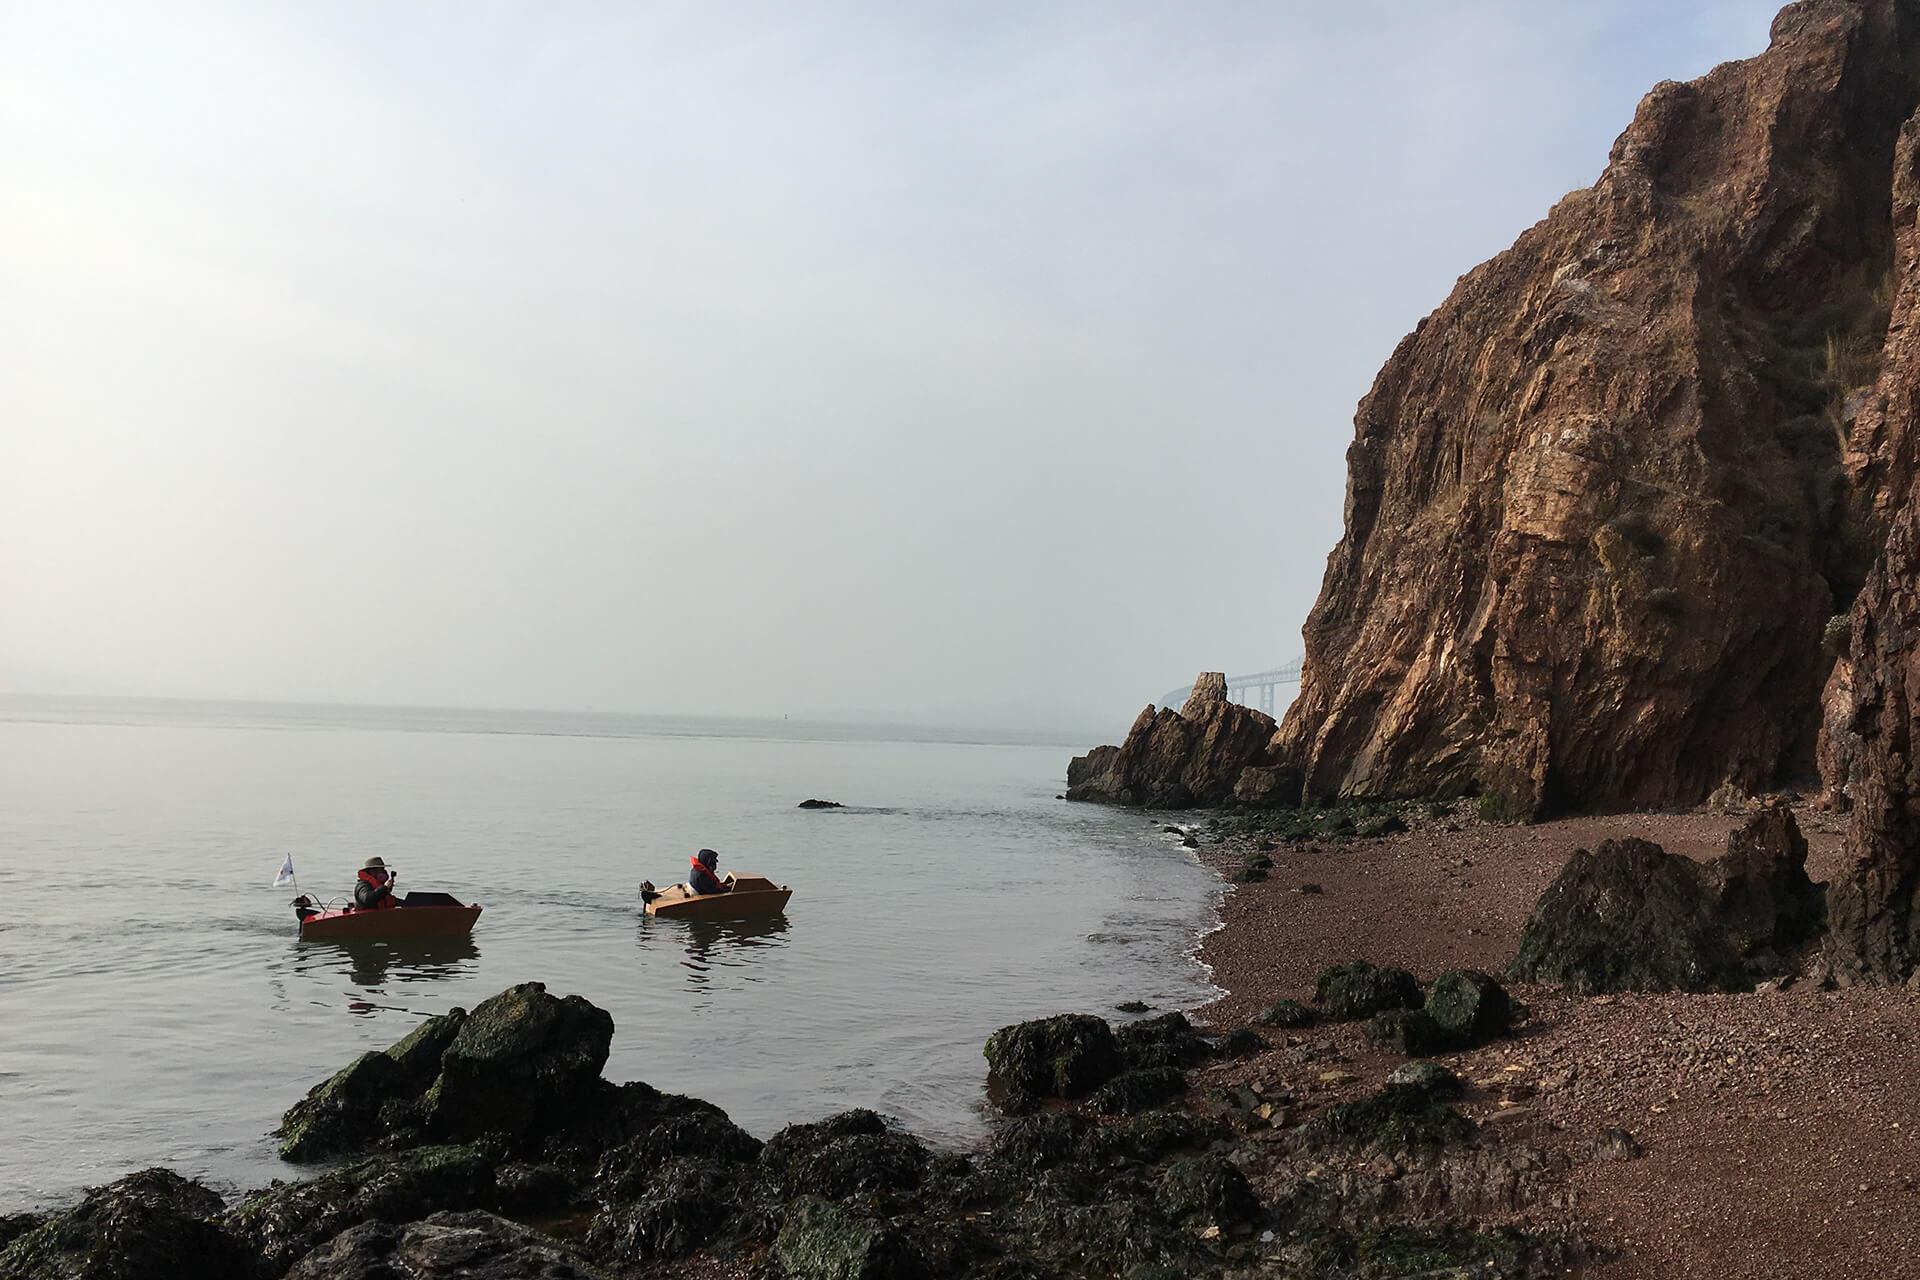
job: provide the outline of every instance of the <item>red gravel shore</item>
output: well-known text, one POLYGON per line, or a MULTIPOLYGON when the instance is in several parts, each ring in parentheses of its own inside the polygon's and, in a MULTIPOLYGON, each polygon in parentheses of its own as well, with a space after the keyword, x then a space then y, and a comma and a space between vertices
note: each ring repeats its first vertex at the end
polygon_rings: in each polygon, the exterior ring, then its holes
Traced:
MULTIPOLYGON (((1471 1083, 1462 1111, 1524 1142, 1571 1158, 1563 1193, 1519 1212, 1517 1222, 1581 1224, 1591 1240, 1620 1251, 1620 1259, 1589 1272, 1598 1280, 1731 1280, 1920 1277, 1920 996, 1906 989, 1821 990, 1803 980, 1734 996, 1644 995, 1582 998, 1522 983, 1509 988, 1532 1012, 1516 1036, 1473 1051, 1436 1057, 1471 1083), (1630 1130, 1647 1154, 1626 1162, 1593 1162, 1580 1150, 1600 1129, 1630 1130)), ((1410 832, 1379 839, 1278 846, 1268 882, 1233 885, 1200 955, 1226 994, 1197 1014, 1219 1032, 1241 1026, 1278 998, 1309 1002, 1320 969, 1357 958, 1408 968, 1424 981, 1453 966, 1499 972, 1513 955, 1531 906, 1576 849, 1630 834, 1701 860, 1716 856, 1741 818, 1717 813, 1620 815, 1513 827, 1483 823, 1463 808, 1458 816, 1417 821, 1410 832)), ((1257 1027, 1276 1045, 1272 1052, 1204 1072, 1197 1086, 1281 1080, 1326 1102, 1371 1091, 1404 1059, 1367 1049, 1355 1024, 1288 1034, 1257 1027), (1286 1053, 1290 1042, 1328 1041, 1354 1080, 1328 1085, 1286 1053)), ((1829 879, 1841 866, 1840 820, 1800 808, 1813 879, 1829 879)), ((1233 842, 1200 850, 1223 874, 1239 868, 1249 844, 1233 842)))

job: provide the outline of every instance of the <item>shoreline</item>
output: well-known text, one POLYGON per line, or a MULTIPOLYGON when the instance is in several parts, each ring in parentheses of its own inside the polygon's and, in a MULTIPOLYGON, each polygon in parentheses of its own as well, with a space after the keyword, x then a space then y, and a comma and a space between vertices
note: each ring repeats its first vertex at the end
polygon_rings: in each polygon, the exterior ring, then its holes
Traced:
MULTIPOLYGON (((1531 1013, 1514 1035, 1471 1050, 1432 1055, 1470 1084, 1458 1109, 1507 1140, 1537 1146, 1560 1171, 1548 1193, 1515 1205, 1503 1225, 1573 1227, 1620 1256, 1597 1271, 1610 1280, 1741 1280, 1755 1276, 1844 1277, 1899 1274, 1920 1248, 1920 1070, 1920 996, 1900 987, 1823 990, 1805 979, 1763 984, 1753 995, 1628 994, 1587 998, 1500 978, 1531 1013), (1627 1128, 1646 1153, 1631 1161, 1593 1160, 1587 1146, 1602 1128, 1627 1128)), ((1405 1058, 1365 1045, 1357 1022, 1285 1032, 1257 1025, 1256 1015, 1279 998, 1310 1004, 1318 970, 1355 959, 1408 968, 1424 983, 1446 968, 1476 968, 1500 977, 1535 901, 1575 849, 1633 834, 1700 861, 1716 856, 1744 816, 1712 812, 1619 814, 1512 827, 1484 822, 1464 804, 1440 818, 1407 808, 1408 831, 1378 838, 1275 843, 1266 882, 1232 881, 1256 840, 1238 835, 1214 844, 1199 827, 1201 857, 1227 881, 1219 928, 1206 936, 1199 954, 1226 995, 1189 1013, 1216 1035, 1251 1026, 1273 1044, 1266 1054, 1195 1071, 1188 1104, 1203 1110, 1210 1090, 1254 1083, 1302 1088, 1313 1103, 1349 1101, 1374 1091, 1405 1058)), ((1843 864, 1842 818, 1797 805, 1813 880, 1831 880, 1843 864)))

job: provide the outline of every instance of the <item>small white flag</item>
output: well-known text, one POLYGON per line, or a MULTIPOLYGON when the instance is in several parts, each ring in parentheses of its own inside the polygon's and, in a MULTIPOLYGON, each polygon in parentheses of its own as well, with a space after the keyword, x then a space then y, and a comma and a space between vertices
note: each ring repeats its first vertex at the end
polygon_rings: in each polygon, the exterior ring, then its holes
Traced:
POLYGON ((294 869, 291 854, 288 854, 273 882, 273 887, 282 887, 294 883, 294 869))

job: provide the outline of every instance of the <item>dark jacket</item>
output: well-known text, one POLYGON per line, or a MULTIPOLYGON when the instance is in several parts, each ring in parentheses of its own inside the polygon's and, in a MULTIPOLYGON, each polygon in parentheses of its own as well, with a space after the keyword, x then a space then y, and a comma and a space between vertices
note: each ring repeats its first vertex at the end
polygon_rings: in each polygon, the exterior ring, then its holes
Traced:
POLYGON ((376 869, 363 869, 358 873, 354 893, 355 905, 363 910, 397 905, 392 896, 390 873, 376 869))
POLYGON ((689 886, 696 895, 722 893, 727 890, 716 874, 717 856, 711 851, 703 850, 690 859, 689 886))

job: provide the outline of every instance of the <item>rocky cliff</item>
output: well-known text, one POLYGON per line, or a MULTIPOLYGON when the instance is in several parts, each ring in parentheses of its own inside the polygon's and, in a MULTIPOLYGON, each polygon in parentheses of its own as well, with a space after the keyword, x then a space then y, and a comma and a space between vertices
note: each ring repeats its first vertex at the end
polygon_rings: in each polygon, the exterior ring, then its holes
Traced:
POLYGON ((1182 808, 1235 802, 1264 805, 1294 798, 1300 789, 1297 776, 1275 766, 1275 722, 1263 713, 1228 701, 1224 673, 1201 673, 1181 711, 1147 705, 1119 746, 1104 745, 1070 761, 1067 799, 1156 808, 1182 808))
MULTIPOLYGON (((1726 780, 1750 791, 1812 774, 1837 630, 1829 622, 1853 603, 1907 489, 1916 392, 1905 347, 1913 229, 1913 144, 1901 130, 1920 103, 1920 0, 1803 0, 1779 13, 1767 52, 1685 84, 1661 83, 1645 98, 1596 185, 1570 194, 1508 251, 1464 276, 1446 302, 1401 343, 1359 407, 1349 458, 1345 526, 1307 625, 1302 692, 1276 742, 1311 798, 1481 791, 1514 815, 1697 802, 1726 780)), ((1829 716, 1827 754, 1851 770, 1860 756, 1858 715, 1829 716)), ((1858 681, 1862 636, 1840 678, 1858 681)))

